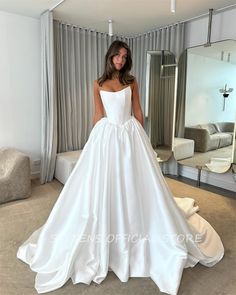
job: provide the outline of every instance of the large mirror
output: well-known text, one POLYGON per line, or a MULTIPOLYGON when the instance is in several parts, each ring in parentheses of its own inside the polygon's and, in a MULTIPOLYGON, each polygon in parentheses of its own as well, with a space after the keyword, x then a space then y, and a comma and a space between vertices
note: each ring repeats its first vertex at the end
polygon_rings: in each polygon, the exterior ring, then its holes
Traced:
POLYGON ((147 54, 146 83, 146 95, 145 118, 145 128, 149 136, 152 145, 158 156, 159 162, 166 161, 171 157, 173 148, 174 128, 174 109, 176 90, 177 73, 176 66, 176 59, 174 54, 168 51, 162 50, 160 51, 148 51, 147 54))
POLYGON ((176 107, 176 119, 175 134, 176 148, 174 155, 179 163, 185 165, 221 173, 226 172, 236 160, 235 141, 236 95, 236 41, 232 40, 228 40, 220 42, 212 43, 211 46, 199 46, 187 49, 180 58, 178 68, 178 89, 176 107))

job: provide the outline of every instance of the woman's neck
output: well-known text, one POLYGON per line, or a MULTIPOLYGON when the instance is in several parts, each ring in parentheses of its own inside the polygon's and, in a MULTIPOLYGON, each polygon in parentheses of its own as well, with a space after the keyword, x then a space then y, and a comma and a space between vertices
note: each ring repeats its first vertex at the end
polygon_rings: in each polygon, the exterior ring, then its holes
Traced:
POLYGON ((112 75, 112 80, 120 79, 119 78, 119 71, 115 71, 112 75))

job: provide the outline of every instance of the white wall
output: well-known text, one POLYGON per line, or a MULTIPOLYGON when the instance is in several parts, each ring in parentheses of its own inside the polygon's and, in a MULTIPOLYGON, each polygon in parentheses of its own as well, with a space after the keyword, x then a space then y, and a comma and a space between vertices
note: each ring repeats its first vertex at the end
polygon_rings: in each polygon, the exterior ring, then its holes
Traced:
MULTIPOLYGON (((40 79, 40 23, 38 19, 13 14, 0 11, 0 38, 1 42, 0 51, 0 134, 0 147, 12 147, 16 148, 30 156, 32 162, 40 158, 41 126, 40 79)), ((32 167, 32 172, 36 172, 40 167, 32 167)))
MULTIPOLYGON (((236 39, 236 29, 235 31, 236 23, 236 8, 224 11, 213 13, 212 21, 212 25, 211 42, 214 42, 222 40, 231 39, 236 39)), ((186 23, 185 38, 185 49, 190 47, 204 44, 207 42, 208 26, 208 16, 198 19, 186 23)))
POLYGON ((194 54, 188 52, 187 70, 186 99, 185 126, 189 126, 198 124, 202 124, 210 122, 235 122, 236 102, 236 65, 218 60, 194 54), (231 87, 235 88, 226 100, 225 109, 223 112, 223 95, 219 91, 220 88, 224 88, 224 84, 227 84, 227 88, 231 87))

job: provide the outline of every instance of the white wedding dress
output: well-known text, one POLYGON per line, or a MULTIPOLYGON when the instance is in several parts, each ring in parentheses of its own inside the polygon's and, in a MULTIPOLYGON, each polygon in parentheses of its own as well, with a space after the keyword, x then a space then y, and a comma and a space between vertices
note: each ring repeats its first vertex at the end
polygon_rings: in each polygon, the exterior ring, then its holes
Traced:
POLYGON ((131 86, 116 92, 100 91, 102 101, 107 115, 95 123, 78 161, 63 188, 45 224, 33 232, 30 236, 19 248, 17 252, 17 257, 29 265, 32 271, 36 272, 35 287, 38 293, 45 293, 61 287, 71 278, 73 284, 82 283, 89 284, 93 281, 99 284, 106 278, 108 271, 113 271, 122 282, 127 282, 130 277, 150 277, 161 291, 172 295, 177 294, 184 268, 192 267, 199 262, 208 267, 212 266, 221 260, 224 254, 224 248, 220 238, 211 225, 196 212, 199 208, 195 206, 193 198, 175 198, 168 187, 158 163, 156 154, 145 131, 140 123, 131 113, 131 86))

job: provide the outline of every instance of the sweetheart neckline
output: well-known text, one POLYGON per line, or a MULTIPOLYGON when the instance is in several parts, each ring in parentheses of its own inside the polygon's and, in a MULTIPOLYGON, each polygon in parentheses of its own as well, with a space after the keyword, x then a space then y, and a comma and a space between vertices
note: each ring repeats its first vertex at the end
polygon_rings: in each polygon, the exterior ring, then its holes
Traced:
POLYGON ((100 92, 103 91, 103 92, 114 93, 120 92, 128 88, 130 88, 130 85, 118 91, 110 91, 102 90, 101 88, 100 92))

